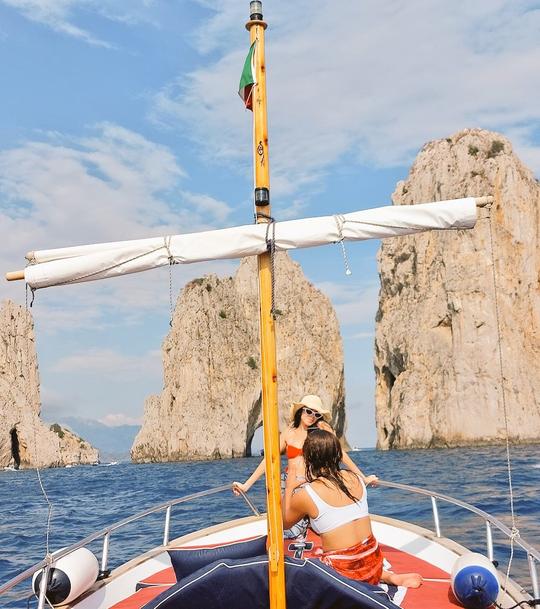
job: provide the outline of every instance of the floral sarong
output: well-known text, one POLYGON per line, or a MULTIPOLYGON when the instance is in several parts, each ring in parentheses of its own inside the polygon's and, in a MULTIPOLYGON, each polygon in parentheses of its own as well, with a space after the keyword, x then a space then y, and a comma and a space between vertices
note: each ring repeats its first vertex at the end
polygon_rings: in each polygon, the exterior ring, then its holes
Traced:
POLYGON ((383 556, 378 543, 374 536, 370 535, 366 540, 346 549, 323 552, 317 556, 320 560, 337 571, 340 574, 351 579, 360 580, 378 586, 383 569, 383 556))

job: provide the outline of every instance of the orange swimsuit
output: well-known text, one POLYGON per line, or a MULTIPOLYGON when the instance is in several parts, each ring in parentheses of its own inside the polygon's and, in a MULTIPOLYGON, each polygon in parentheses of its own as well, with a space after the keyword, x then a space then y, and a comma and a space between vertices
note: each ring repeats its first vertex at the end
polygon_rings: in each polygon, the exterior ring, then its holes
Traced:
POLYGON ((303 455, 303 449, 292 445, 287 445, 286 448, 286 455, 288 459, 292 459, 303 455))

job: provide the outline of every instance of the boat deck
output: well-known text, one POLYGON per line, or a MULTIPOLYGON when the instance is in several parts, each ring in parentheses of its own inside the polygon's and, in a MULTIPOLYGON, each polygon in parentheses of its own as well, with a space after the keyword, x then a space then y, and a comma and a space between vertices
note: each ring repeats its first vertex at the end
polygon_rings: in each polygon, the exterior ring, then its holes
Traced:
MULTIPOLYGON (((385 568, 397 572, 418 572, 425 580, 419 589, 409 589, 392 587, 387 591, 394 602, 404 609, 442 609, 460 607, 451 591, 449 574, 456 558, 468 550, 449 540, 437 538, 431 532, 411 524, 386 518, 373 516, 373 532, 380 542, 386 562, 385 568)), ((138 558, 114 571, 109 579, 98 583, 75 605, 76 609, 140 609, 151 600, 177 582, 167 551, 161 547, 138 558)), ((266 533, 266 517, 250 517, 211 528, 177 539, 170 543, 167 549, 196 547, 230 542, 266 533)), ((310 558, 320 546, 320 538, 310 530, 304 548, 293 540, 284 540, 284 550, 287 555, 297 558, 310 558)), ((508 593, 502 592, 498 600, 503 607, 508 607, 525 598, 513 584, 508 593)))

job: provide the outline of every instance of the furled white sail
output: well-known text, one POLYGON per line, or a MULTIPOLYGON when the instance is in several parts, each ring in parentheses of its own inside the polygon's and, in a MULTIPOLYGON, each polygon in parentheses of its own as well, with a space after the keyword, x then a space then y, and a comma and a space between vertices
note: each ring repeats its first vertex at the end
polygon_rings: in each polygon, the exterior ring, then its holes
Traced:
POLYGON ((303 248, 345 241, 363 240, 404 235, 435 229, 462 229, 474 227, 477 215, 475 197, 407 206, 389 206, 339 215, 278 222, 272 228, 265 224, 256 224, 202 232, 111 243, 97 244, 34 252, 29 256, 30 264, 25 270, 25 279, 30 287, 37 288, 96 280, 143 271, 174 263, 182 264, 221 259, 230 259, 259 254, 267 250, 268 239, 275 229, 275 251, 303 248))

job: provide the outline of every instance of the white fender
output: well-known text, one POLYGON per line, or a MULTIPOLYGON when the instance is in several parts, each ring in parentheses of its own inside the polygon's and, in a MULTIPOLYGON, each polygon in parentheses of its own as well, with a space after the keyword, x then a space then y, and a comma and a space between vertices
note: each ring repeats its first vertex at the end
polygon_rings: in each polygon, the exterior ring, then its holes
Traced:
MULTIPOLYGON (((99 566, 97 558, 91 551, 83 547, 53 562, 51 566, 52 572, 49 580, 47 596, 53 606, 65 605, 77 598, 94 584, 99 574, 99 566)), ((32 584, 35 593, 39 595, 39 582, 35 582, 42 573, 41 571, 33 575, 32 584)))

